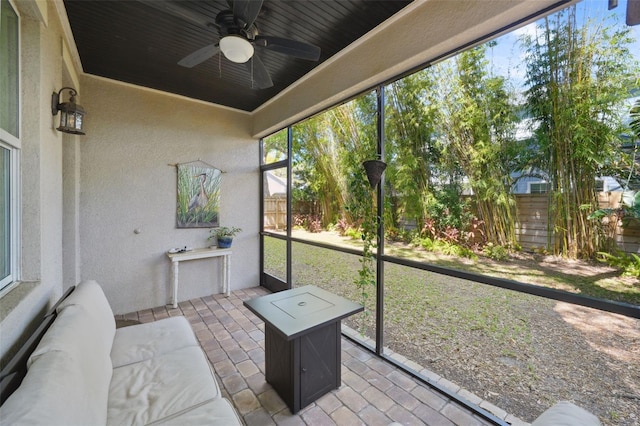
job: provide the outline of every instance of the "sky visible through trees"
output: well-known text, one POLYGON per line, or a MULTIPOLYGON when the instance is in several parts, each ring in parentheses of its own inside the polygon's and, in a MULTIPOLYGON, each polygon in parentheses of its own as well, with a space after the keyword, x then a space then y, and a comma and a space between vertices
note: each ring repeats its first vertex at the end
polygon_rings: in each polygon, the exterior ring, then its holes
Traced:
MULTIPOLYGON (((487 55, 492 64, 493 70, 496 74, 508 77, 517 88, 524 88, 525 69, 524 60, 525 54, 518 39, 523 35, 528 34, 535 35, 539 22, 537 21, 497 38, 497 44, 487 55)), ((617 9, 607 10, 608 0, 584 0, 577 5, 578 22, 584 22, 585 14, 591 18, 602 17, 608 17, 609 22, 615 22, 619 25, 624 25, 626 13, 627 0, 620 0, 617 9)), ((628 27, 635 42, 629 46, 630 50, 636 58, 640 60, 640 25, 628 27)))
MULTIPOLYGON (((610 12, 606 0, 586 0, 515 31, 471 49, 385 86, 385 173, 384 228, 388 237, 413 242, 427 248, 435 246, 473 248, 487 244, 510 250, 519 248, 516 226, 518 215, 513 187, 519 180, 535 178, 548 185, 549 202, 547 250, 572 258, 593 258, 608 242, 600 223, 590 217, 599 208, 595 181, 602 176, 613 176, 625 188, 624 175, 639 175, 632 156, 624 146, 635 139, 628 127, 630 106, 640 97, 640 28, 625 25, 626 1, 610 12)), ((361 224, 355 213, 371 196, 353 189, 362 183, 361 162, 376 157, 376 95, 375 90, 292 126, 292 159, 294 225, 316 230, 331 228, 356 235, 361 224)), ((286 146, 286 131, 266 138, 266 157, 286 146)))

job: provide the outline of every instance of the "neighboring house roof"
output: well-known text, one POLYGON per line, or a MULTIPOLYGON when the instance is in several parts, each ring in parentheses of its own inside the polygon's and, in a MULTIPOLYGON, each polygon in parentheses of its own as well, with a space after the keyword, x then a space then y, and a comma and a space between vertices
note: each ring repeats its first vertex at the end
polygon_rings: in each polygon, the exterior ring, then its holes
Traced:
POLYGON ((276 176, 272 171, 268 171, 264 173, 266 178, 265 181, 265 196, 285 195, 287 186, 286 181, 276 176))

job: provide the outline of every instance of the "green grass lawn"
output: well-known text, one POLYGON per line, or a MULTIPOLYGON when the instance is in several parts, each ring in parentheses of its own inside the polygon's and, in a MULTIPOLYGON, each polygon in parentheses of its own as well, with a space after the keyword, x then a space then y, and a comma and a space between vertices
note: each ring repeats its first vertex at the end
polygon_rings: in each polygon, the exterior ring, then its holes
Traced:
MULTIPOLYGON (((526 333, 524 325, 527 320, 520 317, 521 307, 527 303, 536 303, 548 306, 552 303, 541 298, 429 272, 387 263, 385 267, 385 323, 389 328, 410 329, 428 326, 431 333, 445 338, 458 333, 481 330, 498 344, 514 333, 526 333), (503 318, 508 312, 511 318, 503 318)), ((294 242, 292 247, 292 281, 294 286, 313 284, 361 303, 361 298, 354 284, 360 265, 359 256, 294 242)), ((270 265, 269 272, 284 278, 284 265, 285 241, 266 237, 265 248, 266 265, 270 265)), ((366 319, 368 336, 374 338, 375 314, 375 288, 372 288, 366 303, 369 314, 366 319)), ((358 317, 356 323, 362 322, 362 318, 358 317)))
MULTIPOLYGON (((640 305, 640 283, 638 279, 620 276, 620 272, 603 264, 546 257, 537 259, 531 255, 521 256, 500 262, 483 257, 473 260, 443 255, 427 251, 404 244, 395 243, 385 245, 385 253, 390 256, 398 257, 485 275, 553 288, 607 300, 626 302, 635 305, 640 305)), ((320 249, 301 243, 294 243, 292 264, 294 286, 310 278, 333 283, 331 287, 337 287, 339 283, 353 283, 359 267, 358 257, 326 249, 320 249), (319 273, 320 264, 328 260, 332 266, 330 276, 306 275, 309 270, 319 273)), ((275 276, 285 279, 286 247, 284 240, 265 237, 265 270, 275 276)), ((353 248, 361 247, 359 241, 333 235, 328 238, 327 233, 319 239, 317 234, 305 234, 311 239, 319 240, 353 248)), ((401 273, 385 275, 385 282, 394 280, 403 275, 407 275, 412 268, 398 266, 388 263, 387 270, 395 270, 394 266, 400 269, 401 273)), ((432 278, 447 281, 448 277, 432 278)), ((419 288, 424 292, 424 285, 419 288)))

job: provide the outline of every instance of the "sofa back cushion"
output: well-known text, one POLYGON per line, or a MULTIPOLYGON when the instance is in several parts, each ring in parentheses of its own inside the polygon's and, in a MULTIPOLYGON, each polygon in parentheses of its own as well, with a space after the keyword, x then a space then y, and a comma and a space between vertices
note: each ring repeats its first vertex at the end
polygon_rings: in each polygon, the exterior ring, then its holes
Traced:
POLYGON ((68 305, 60 310, 55 320, 27 361, 27 373, 22 383, 0 409, 0 417, 9 424, 106 425, 109 387, 113 371, 110 355, 112 337, 104 336, 103 327, 96 327, 94 315, 81 305, 68 305))
POLYGON ((89 319, 93 328, 94 332, 103 337, 105 342, 109 344, 109 349, 115 335, 115 320, 113 312, 101 287, 95 280, 82 281, 71 294, 57 306, 57 312, 59 313, 67 307, 74 305, 81 305, 90 315, 89 319))
POLYGON ((106 424, 107 401, 103 394, 102 390, 97 390, 98 385, 89 383, 82 370, 77 368, 78 362, 69 352, 57 351, 51 351, 42 354, 33 360, 27 374, 19 387, 5 402, 0 408, 0 417, 2 424, 11 425, 36 425, 67 426, 102 425, 106 424), (97 398, 104 398, 101 402, 97 398))
POLYGON ((62 301, 57 308, 57 317, 53 324, 32 354, 27 364, 28 367, 33 359, 46 352, 54 350, 66 351, 87 363, 87 368, 92 368, 91 359, 103 361, 108 358, 110 363, 110 354, 115 334, 115 318, 100 286, 94 281, 86 281, 79 284, 69 297, 62 301))
POLYGON ((106 425, 109 388, 113 371, 110 354, 115 334, 115 321, 113 313, 101 288, 95 281, 87 281, 78 285, 71 295, 56 307, 57 317, 27 361, 27 373, 22 383, 0 409, 0 419, 8 424, 106 425))

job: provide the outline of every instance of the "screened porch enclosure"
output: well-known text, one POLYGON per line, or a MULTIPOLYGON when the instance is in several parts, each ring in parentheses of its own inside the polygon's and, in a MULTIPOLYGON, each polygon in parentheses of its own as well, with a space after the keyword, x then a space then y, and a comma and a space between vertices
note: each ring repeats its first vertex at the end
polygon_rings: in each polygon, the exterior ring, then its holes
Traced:
MULTIPOLYGON (((561 37, 586 44, 588 31, 596 31, 584 17, 601 20, 601 27, 628 36, 590 46, 604 55, 617 41, 626 47, 637 45, 636 32, 605 13, 580 3, 519 31, 476 46, 387 83, 262 139, 263 188, 276 187, 274 175, 285 188, 275 196, 265 189, 263 194, 262 285, 274 291, 312 284, 366 305, 365 312, 345 320, 343 334, 377 355, 394 362, 440 392, 460 399, 497 424, 503 410, 529 423, 558 400, 570 400, 596 414, 605 424, 634 424, 640 416, 637 400, 640 395, 640 282, 602 258, 632 259, 637 250, 638 222, 593 219, 599 214, 625 208, 618 200, 634 198, 638 156, 627 154, 630 139, 639 142, 628 125, 637 89, 616 91, 616 82, 638 74, 638 50, 622 49, 611 61, 621 68, 590 70, 601 82, 589 82, 592 92, 603 84, 612 86, 609 100, 593 97, 591 106, 612 115, 580 122, 584 130, 597 129, 600 146, 588 148, 592 140, 571 139, 574 145, 601 152, 604 164, 612 158, 624 159, 598 169, 576 150, 571 154, 585 174, 563 181, 564 172, 549 161, 558 157, 549 135, 543 102, 556 102, 536 95, 545 48, 561 49, 561 37), (361 287, 367 211, 373 211, 377 227, 373 241, 373 286, 361 287), (369 189, 361 162, 378 157, 388 164, 381 182, 375 189, 369 189), (506 43, 518 44, 532 55, 519 64, 499 62, 506 43), (560 224, 559 211, 583 222, 583 231, 575 232, 560 224), (558 45, 546 46, 533 34, 554 33, 558 45), (619 182, 618 189, 603 192, 604 181, 619 182), (566 24, 580 24, 581 32, 571 33, 566 24), (518 193, 523 179, 530 192, 518 193)), ((572 64, 563 56, 567 74, 572 64)))

